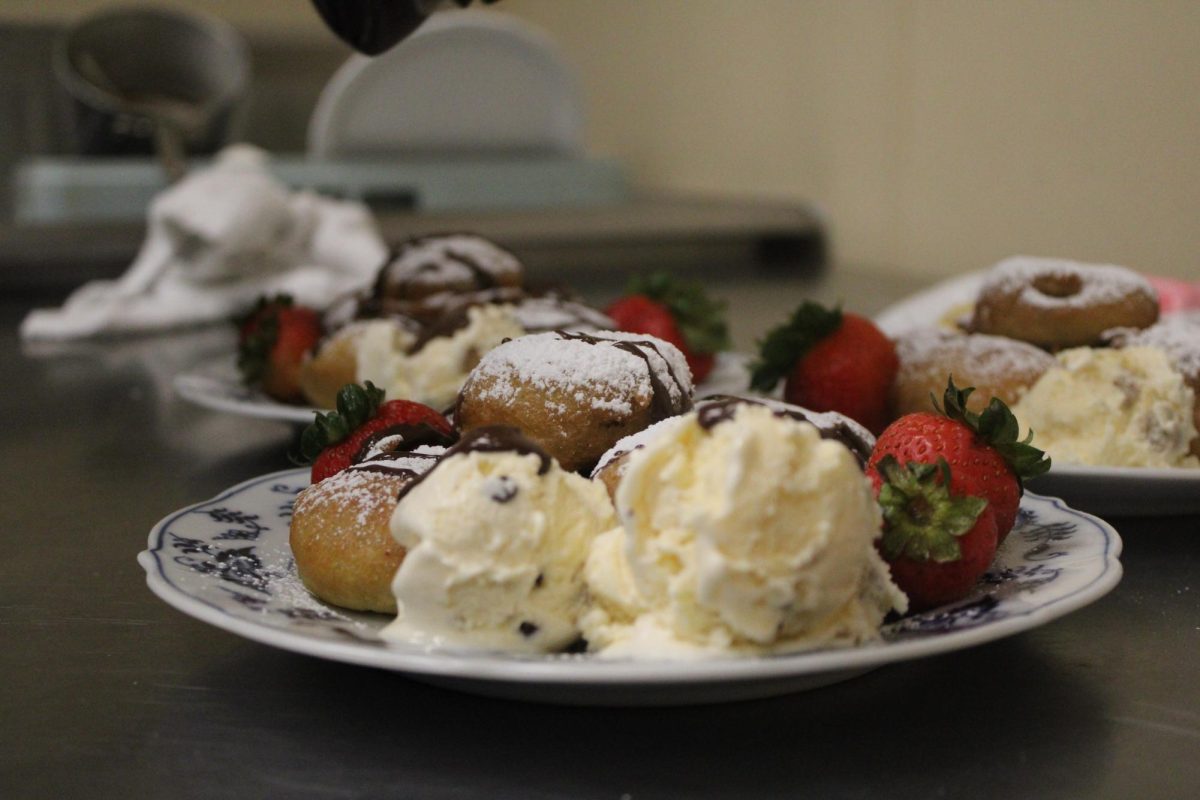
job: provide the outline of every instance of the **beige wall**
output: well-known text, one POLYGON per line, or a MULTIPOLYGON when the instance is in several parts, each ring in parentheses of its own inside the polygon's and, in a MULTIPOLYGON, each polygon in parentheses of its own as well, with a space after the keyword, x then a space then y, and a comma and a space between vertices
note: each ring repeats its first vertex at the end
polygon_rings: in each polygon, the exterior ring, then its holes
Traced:
POLYGON ((502 7, 550 30, 578 66, 590 100, 593 146, 626 159, 647 186, 753 193, 814 200, 827 214, 842 261, 942 274, 984 266, 1010 253, 1026 252, 1115 261, 1158 272, 1200 278, 1200 3, 1192 2, 800 2, 796 0, 506 0, 502 7))
MULTIPOLYGON (((1028 252, 1125 263, 1145 270, 1200 278, 1200 2, 889 0, 505 0, 497 7, 548 29, 577 68, 589 101, 589 141, 594 150, 621 157, 645 187, 757 195, 814 201, 827 215, 841 261, 939 275, 980 267, 1011 253, 1028 252)), ((295 0, 195 0, 184 4, 205 8, 255 32, 317 40, 326 35, 306 3, 295 0)), ((65 14, 99 2, 4 0, 7 14, 65 14)))

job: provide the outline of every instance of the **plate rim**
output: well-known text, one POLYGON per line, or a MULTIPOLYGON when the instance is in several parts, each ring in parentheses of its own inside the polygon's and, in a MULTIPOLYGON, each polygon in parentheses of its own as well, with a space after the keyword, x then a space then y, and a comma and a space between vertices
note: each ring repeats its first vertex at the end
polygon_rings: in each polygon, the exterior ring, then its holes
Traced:
POLYGON ((761 656, 734 656, 705 659, 616 659, 561 656, 518 657, 485 653, 468 653, 333 641, 232 616, 208 601, 194 597, 170 582, 158 553, 163 552, 162 538, 168 526, 181 516, 269 481, 294 480, 306 471, 302 468, 277 471, 247 479, 206 499, 170 513, 153 526, 147 538, 147 547, 136 558, 146 573, 147 586, 160 599, 188 616, 249 640, 292 652, 413 675, 510 684, 562 686, 567 684, 617 686, 686 685, 775 680, 854 670, 863 670, 972 647, 1034 629, 1099 600, 1118 584, 1124 571, 1119 558, 1124 546, 1120 536, 1108 522, 1072 507, 1059 498, 1027 492, 1026 496, 1086 522, 1105 540, 1099 572, 1084 585, 1051 602, 985 625, 899 642, 761 656))

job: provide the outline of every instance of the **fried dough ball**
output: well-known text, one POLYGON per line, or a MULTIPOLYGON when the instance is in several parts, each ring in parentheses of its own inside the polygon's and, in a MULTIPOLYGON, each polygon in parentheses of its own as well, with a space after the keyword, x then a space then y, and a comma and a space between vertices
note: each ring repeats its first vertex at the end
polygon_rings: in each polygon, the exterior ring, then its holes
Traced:
POLYGON ((383 439, 359 463, 304 489, 294 502, 290 528, 290 545, 300 579, 313 594, 329 603, 353 610, 395 613, 397 608, 390 584, 406 552, 390 533, 389 524, 401 491, 431 468, 445 448, 425 446, 410 452, 388 453, 389 439, 383 439))
POLYGON ((896 344, 900 364, 893 388, 893 409, 897 416, 915 412, 932 410, 931 397, 941 398, 950 377, 960 387, 974 387, 975 391, 968 400, 968 409, 979 413, 994 396, 1011 406, 1056 362, 1050 354, 1028 343, 1007 338, 980 334, 961 335, 933 328, 915 330, 898 338, 896 344))
POLYGON ((969 328, 972 332, 1011 337, 1051 350, 1096 344, 1104 331, 1115 327, 1146 328, 1159 318, 1158 294, 1144 277, 1127 268, 1110 265, 1093 265, 1058 259, 1015 257, 1001 262, 990 270, 981 287, 969 328))
POLYGON ((454 414, 461 431, 488 425, 514 426, 546 450, 568 471, 591 467, 616 441, 661 420, 691 409, 692 384, 690 371, 681 352, 671 344, 650 336, 617 332, 598 334, 559 331, 529 335, 508 341, 487 353, 465 381, 454 414))

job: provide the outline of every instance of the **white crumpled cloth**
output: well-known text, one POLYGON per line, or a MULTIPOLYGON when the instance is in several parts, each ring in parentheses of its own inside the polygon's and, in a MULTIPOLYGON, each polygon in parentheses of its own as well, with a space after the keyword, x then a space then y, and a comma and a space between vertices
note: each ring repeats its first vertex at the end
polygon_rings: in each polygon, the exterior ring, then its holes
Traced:
POLYGON ((368 286, 386 256, 386 247, 367 208, 360 203, 329 199, 308 191, 293 192, 269 174, 265 153, 247 145, 235 145, 221 152, 212 166, 197 170, 156 197, 150 206, 147 236, 138 255, 125 274, 115 281, 93 281, 77 289, 60 308, 33 310, 22 322, 19 333, 25 339, 66 340, 109 334, 164 330, 225 319, 251 305, 260 294, 288 292, 301 304, 323 308, 339 295, 368 286))

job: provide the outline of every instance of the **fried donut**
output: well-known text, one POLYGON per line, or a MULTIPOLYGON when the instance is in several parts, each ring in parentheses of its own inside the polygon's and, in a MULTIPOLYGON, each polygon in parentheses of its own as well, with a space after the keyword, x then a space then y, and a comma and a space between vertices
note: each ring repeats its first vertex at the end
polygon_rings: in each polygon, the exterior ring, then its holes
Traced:
POLYGON ((303 490, 294 502, 290 528, 290 543, 298 574, 305 586, 316 596, 329 603, 355 610, 396 613, 396 604, 389 584, 406 553, 390 534, 389 523, 401 491, 434 465, 444 447, 422 446, 412 452, 394 453, 385 450, 396 437, 388 437, 361 462, 303 490))
MULTIPOLYGON (((335 408, 337 392, 346 384, 359 382, 358 352, 363 337, 370 323, 363 321, 356 321, 338 329, 321 341, 310 355, 301 364, 300 383, 303 394, 310 404, 318 408, 335 408)), ((397 329, 396 334, 405 340, 409 338, 402 329, 397 329)))
POLYGON ((1158 296, 1149 282, 1132 270, 1112 265, 1090 265, 1059 259, 1016 257, 1001 262, 989 271, 980 290, 969 328, 972 332, 1011 337, 1051 350, 1096 344, 1105 330, 1117 327, 1144 328, 1153 324, 1159 316, 1158 296))
POLYGON ((462 431, 488 425, 512 425, 551 454, 566 471, 590 467, 614 442, 655 422, 691 409, 692 381, 685 358, 675 346, 651 336, 618 332, 598 334, 557 331, 530 335, 507 341, 486 354, 467 378, 458 397, 454 418, 462 431))
POLYGON ((915 412, 932 410, 931 396, 940 399, 951 376, 957 386, 976 388, 968 401, 968 409, 979 413, 995 396, 1010 406, 1047 370, 1056 364, 1054 357, 1033 345, 1013 339, 981 334, 953 334, 935 327, 915 330, 899 337, 896 344, 899 367, 893 387, 892 408, 897 416, 915 412))
POLYGON ((513 254, 480 236, 462 233, 416 237, 399 245, 378 273, 372 295, 379 305, 381 313, 410 312, 404 305, 421 302, 441 293, 459 294, 467 292, 521 286, 523 279, 523 265, 513 254))

